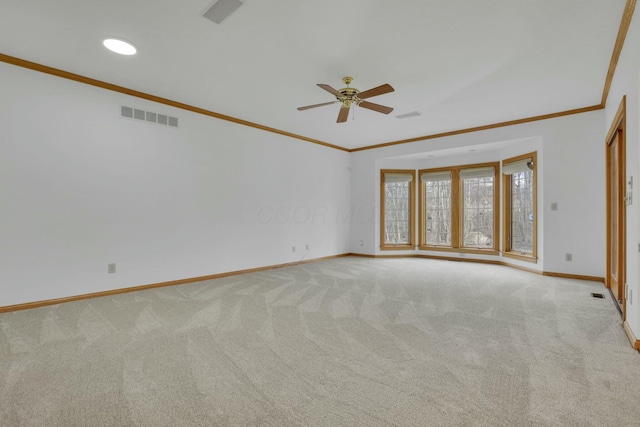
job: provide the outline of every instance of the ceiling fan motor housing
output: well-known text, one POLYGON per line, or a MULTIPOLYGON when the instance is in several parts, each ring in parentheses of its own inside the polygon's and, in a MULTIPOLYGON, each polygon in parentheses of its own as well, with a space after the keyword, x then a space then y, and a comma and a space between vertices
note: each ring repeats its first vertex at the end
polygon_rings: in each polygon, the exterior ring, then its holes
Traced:
POLYGON ((347 87, 339 90, 342 96, 336 98, 342 103, 344 108, 350 107, 352 103, 358 104, 360 99, 356 96, 360 91, 354 88, 347 87))

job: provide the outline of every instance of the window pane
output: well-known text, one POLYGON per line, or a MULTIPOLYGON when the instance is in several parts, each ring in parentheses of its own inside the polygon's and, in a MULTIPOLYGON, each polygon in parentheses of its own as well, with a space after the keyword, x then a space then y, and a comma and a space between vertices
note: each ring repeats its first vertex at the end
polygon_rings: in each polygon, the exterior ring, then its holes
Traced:
POLYGON ((410 244, 410 188, 411 182, 385 182, 384 187, 385 191, 384 210, 385 229, 384 244, 410 244))
POLYGON ((510 208, 511 212, 511 237, 510 246, 512 251, 516 251, 524 253, 533 253, 533 221, 534 217, 533 206, 533 171, 515 173, 511 175, 511 187, 510 191, 511 197, 511 204, 510 208))
POLYGON ((481 178, 472 178, 464 179, 464 194, 463 198, 464 206, 464 216, 463 220, 464 228, 464 236, 463 245, 466 247, 483 248, 489 248, 493 247, 494 226, 494 214, 493 210, 494 194, 494 177, 483 177, 481 178))
POLYGON ((426 244, 438 246, 451 246, 451 197, 452 181, 450 180, 426 181, 425 186, 426 216, 425 220, 426 228, 426 244))

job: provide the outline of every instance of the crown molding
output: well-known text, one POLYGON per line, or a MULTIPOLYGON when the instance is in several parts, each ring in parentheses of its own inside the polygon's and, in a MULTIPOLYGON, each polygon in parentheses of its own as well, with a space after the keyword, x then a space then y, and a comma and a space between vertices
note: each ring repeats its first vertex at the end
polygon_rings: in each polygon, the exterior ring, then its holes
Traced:
POLYGON ((0 62, 6 63, 47 74, 81 83, 139 98, 218 119, 223 120, 264 131, 274 133, 285 136, 343 151, 349 151, 347 148, 277 129, 208 110, 128 88, 116 85, 59 69, 0 53, 0 62))
POLYGON ((273 133, 350 153, 392 146, 486 130, 510 126, 599 110, 605 108, 611 86, 632 18, 634 13, 637 0, 627 0, 613 51, 604 85, 601 104, 564 111, 508 121, 428 135, 366 146, 350 149, 319 140, 292 133, 186 104, 116 85, 40 64, 0 53, 0 62, 6 63, 108 90, 132 96, 184 110, 268 132, 273 133))
POLYGON ((603 108, 605 107, 616 69, 626 38, 627 34, 634 12, 636 4, 636 0, 627 0, 621 21, 615 45, 613 51, 608 71, 606 78, 601 101, 601 104, 603 108))
POLYGON ((442 133, 427 135, 401 140, 361 147, 349 150, 351 152, 355 152, 386 147, 439 138, 468 133, 510 126, 531 122, 549 119, 599 110, 605 108, 598 104, 592 106, 559 112, 520 119, 492 124, 469 128, 451 131, 442 133))

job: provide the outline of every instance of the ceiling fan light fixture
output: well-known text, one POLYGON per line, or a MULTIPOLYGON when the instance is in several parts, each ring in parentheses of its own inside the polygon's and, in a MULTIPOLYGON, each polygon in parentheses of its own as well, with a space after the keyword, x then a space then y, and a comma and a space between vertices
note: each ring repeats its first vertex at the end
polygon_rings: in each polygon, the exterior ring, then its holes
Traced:
POLYGON ((103 40, 103 45, 111 51, 119 54, 128 56, 136 54, 137 50, 133 44, 122 39, 110 37, 103 40))

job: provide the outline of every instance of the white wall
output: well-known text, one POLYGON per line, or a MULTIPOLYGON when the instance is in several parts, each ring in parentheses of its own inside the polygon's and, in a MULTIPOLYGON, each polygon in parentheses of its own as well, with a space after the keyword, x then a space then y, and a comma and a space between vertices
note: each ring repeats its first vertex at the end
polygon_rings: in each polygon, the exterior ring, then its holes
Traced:
POLYGON ((0 128, 1 132, 0 179, 1 220, 0 225, 0 306, 16 304, 271 265, 346 253, 348 248, 349 154, 344 152, 261 131, 47 75, 0 63, 0 128), (132 106, 178 117, 181 123, 178 129, 120 118, 120 105, 132 106), (117 273, 107 275, 107 263, 117 263, 117 273))
POLYGON ((351 220, 351 252, 375 255, 390 253, 379 249, 379 172, 381 168, 406 166, 420 168, 498 160, 533 151, 538 151, 538 264, 522 263, 507 258, 466 255, 467 258, 499 259, 505 262, 550 272, 601 277, 605 276, 605 243, 604 122, 603 110, 483 131, 352 153, 351 166, 352 211, 365 213, 351 220), (459 148, 461 154, 449 155, 443 159, 439 157, 402 160, 404 156, 459 148), (565 253, 573 253, 573 262, 565 261, 565 253), (551 202, 558 203, 558 211, 550 211, 551 202), (489 151, 482 151, 483 147, 492 147, 489 151), (468 153, 474 147, 478 152, 468 153))
MULTIPOLYGON (((497 160, 537 149, 539 157, 539 270, 595 276, 605 275, 605 220, 604 137, 622 95, 628 95, 627 172, 635 177, 634 199, 638 200, 638 95, 640 60, 640 27, 634 18, 622 56, 606 110, 349 154, 320 146, 218 120, 0 63, 0 128, 2 132, 0 164, 0 199, 2 203, 0 232, 0 306, 49 299, 346 253, 382 254, 379 248, 379 169, 407 164, 417 169, 435 166, 437 159, 403 160, 397 156, 511 141, 519 141, 486 153, 458 155, 447 159, 452 164, 470 163, 489 155, 497 160), (179 130, 120 118, 119 105, 128 105, 180 117, 179 130), (117 274, 106 274, 107 263, 117 262, 117 274), (549 211, 551 201, 559 204, 558 212, 549 211), (573 253, 573 263, 563 259, 566 252, 573 253)), ((638 297, 638 202, 628 209, 628 283, 638 297)), ((629 322, 636 333, 640 332, 640 316, 636 303, 629 305, 629 322)))
POLYGON ((640 142, 639 126, 640 110, 638 89, 640 85, 640 17, 636 8, 618 64, 607 102, 605 113, 605 131, 609 130, 622 99, 626 94, 626 165, 627 181, 633 176, 633 204, 627 207, 627 282, 632 298, 627 300, 627 322, 634 332, 636 337, 640 337, 640 309, 639 265, 640 259, 638 255, 640 202, 639 182, 640 178, 639 170, 640 142))

